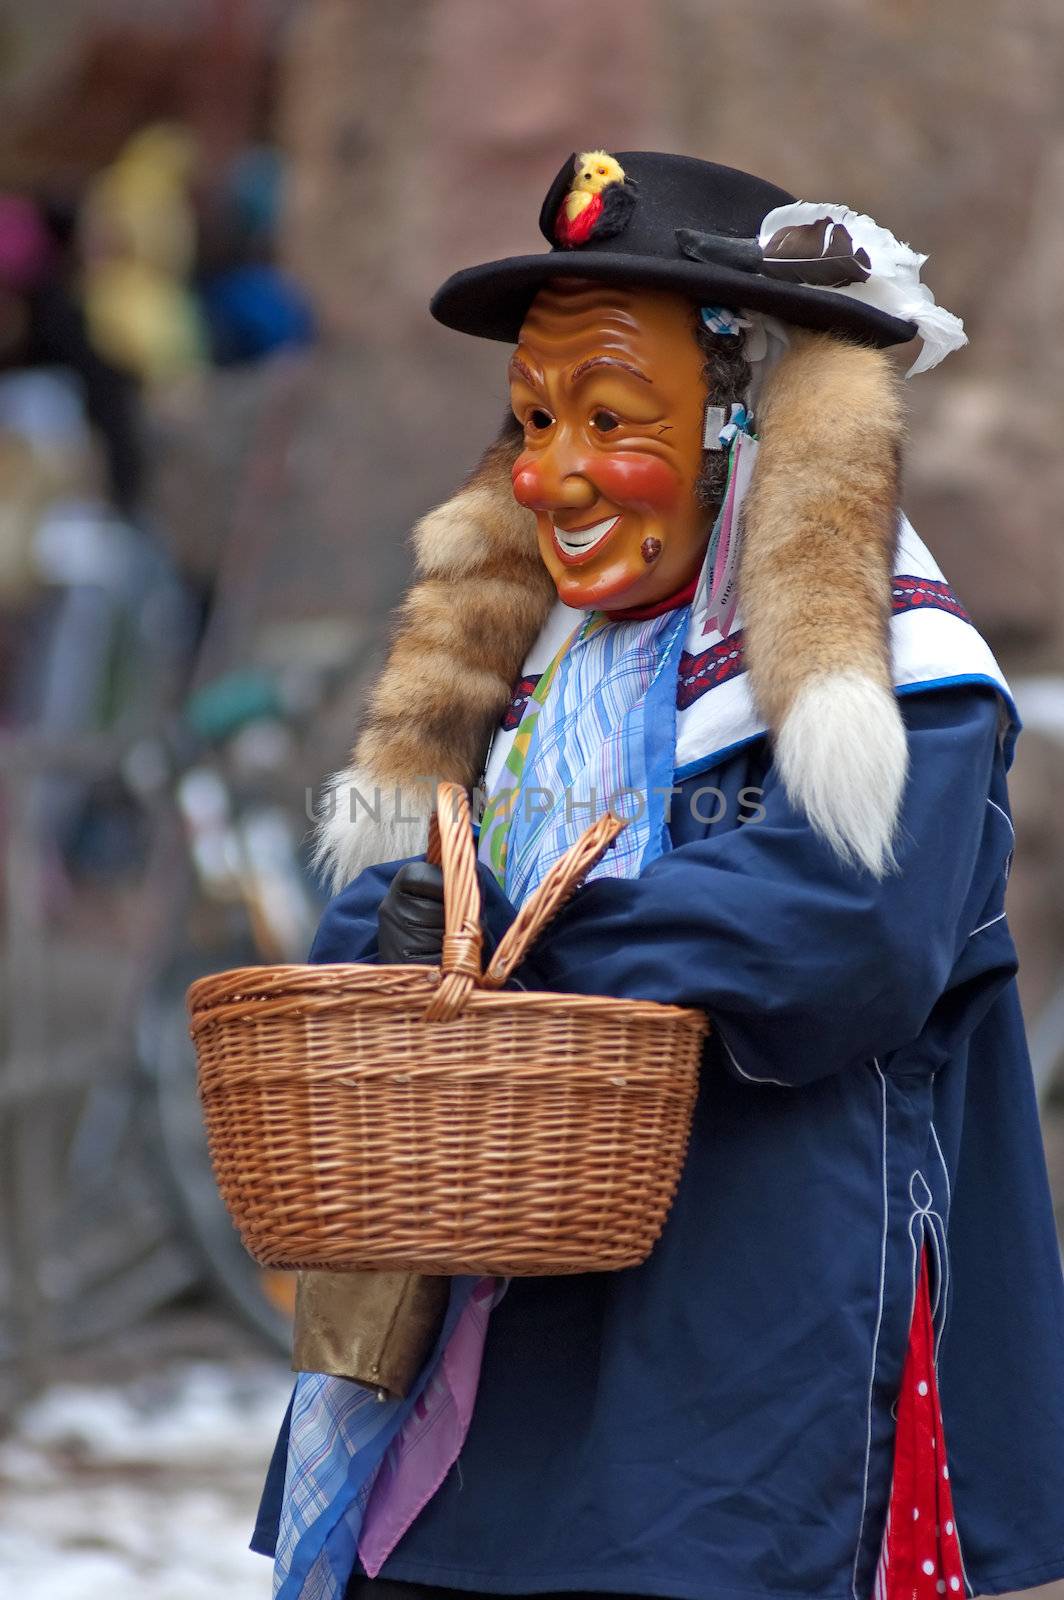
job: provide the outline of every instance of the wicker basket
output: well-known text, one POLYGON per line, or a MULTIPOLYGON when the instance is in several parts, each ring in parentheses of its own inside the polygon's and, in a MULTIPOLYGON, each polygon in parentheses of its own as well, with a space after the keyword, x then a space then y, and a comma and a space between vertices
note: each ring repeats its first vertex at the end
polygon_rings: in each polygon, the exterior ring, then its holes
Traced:
POLYGON ((334 965, 244 968, 200 980, 188 992, 211 1155, 219 1189, 250 1253, 266 1267, 515 1275, 554 1274, 625 1268, 645 1260, 663 1226, 685 1156, 706 1019, 701 1012, 647 1002, 501 989, 538 934, 620 830, 609 816, 593 825, 524 905, 482 974, 479 890, 466 794, 453 784, 439 790, 438 824, 445 885, 443 967, 334 965))

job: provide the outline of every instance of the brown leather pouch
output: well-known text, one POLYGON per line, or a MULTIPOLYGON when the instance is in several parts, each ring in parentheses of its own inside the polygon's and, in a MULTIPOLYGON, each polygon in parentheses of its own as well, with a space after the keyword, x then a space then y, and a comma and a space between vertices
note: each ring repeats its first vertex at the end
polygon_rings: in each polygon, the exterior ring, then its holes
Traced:
POLYGON ((450 1278, 393 1272, 334 1272, 310 1271, 297 1274, 292 1366, 295 1371, 319 1372, 346 1378, 381 1391, 384 1398, 405 1396, 437 1339, 447 1307, 450 1278))

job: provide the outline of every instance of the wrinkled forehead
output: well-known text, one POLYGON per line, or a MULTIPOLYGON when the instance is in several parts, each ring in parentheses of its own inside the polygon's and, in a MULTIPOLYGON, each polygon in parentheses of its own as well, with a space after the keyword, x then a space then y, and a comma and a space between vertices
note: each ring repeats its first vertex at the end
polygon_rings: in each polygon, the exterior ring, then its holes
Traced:
POLYGON ((633 289, 581 280, 563 279, 548 283, 537 295, 521 328, 518 347, 541 359, 566 361, 592 350, 607 350, 652 356, 655 345, 689 340, 694 348, 693 309, 683 297, 658 291, 633 289))

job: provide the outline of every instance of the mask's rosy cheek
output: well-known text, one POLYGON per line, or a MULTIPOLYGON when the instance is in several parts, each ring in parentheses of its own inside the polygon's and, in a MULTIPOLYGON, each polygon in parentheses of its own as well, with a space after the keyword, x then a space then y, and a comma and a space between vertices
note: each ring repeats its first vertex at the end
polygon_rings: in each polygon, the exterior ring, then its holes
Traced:
POLYGON ((589 474, 602 495, 619 506, 628 505, 664 512, 674 510, 682 499, 684 488, 682 477, 674 466, 657 456, 638 452, 612 451, 598 458, 589 474))
POLYGON ((539 464, 522 454, 515 462, 512 471, 513 493, 518 503, 532 509, 536 509, 543 504, 543 484, 539 464))

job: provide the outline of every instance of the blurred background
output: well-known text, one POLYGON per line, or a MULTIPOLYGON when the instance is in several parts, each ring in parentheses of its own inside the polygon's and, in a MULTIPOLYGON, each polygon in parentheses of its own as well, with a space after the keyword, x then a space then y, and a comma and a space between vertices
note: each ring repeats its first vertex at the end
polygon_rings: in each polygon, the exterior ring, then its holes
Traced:
POLYGON ((1010 901, 1056 1189, 1064 1216, 1064 595, 1059 518, 1063 498, 1064 16, 1056 0, 613 0, 504 5, 488 0, 3 0, 0 13, 0 975, 0 1575, 21 1600, 265 1598, 269 1567, 245 1551, 253 1505, 287 1392, 288 1283, 251 1266, 219 1208, 205 1160, 182 997, 193 976, 223 966, 303 957, 322 899, 306 863, 308 795, 344 757, 387 616, 408 571, 407 529, 473 462, 506 406, 502 351, 438 329, 425 309, 432 289, 459 265, 542 246, 535 223, 544 190, 570 149, 671 148, 750 169, 804 196, 852 203, 925 251, 937 299, 963 316, 972 346, 913 387, 906 506, 1012 678, 1026 722, 1012 787, 1020 835, 1010 901))

